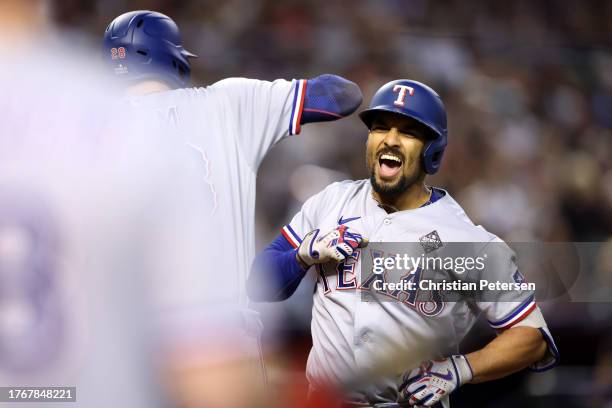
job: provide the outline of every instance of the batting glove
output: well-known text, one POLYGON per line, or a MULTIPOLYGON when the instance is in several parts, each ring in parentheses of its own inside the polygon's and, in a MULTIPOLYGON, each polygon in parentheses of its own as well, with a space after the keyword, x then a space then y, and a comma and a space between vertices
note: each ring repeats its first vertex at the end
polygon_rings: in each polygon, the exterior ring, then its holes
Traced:
POLYGON ((473 374, 468 361, 463 355, 454 355, 442 360, 436 360, 423 362, 420 366, 405 374, 403 379, 404 381, 400 389, 400 396, 399 401, 401 406, 421 406, 430 407, 437 403, 460 386, 472 380, 473 374))
POLYGON ((302 241, 298 249, 296 256, 301 265, 306 269, 315 264, 322 264, 330 262, 342 262, 352 254, 358 248, 366 247, 368 241, 362 235, 351 230, 346 225, 341 225, 324 235, 320 235, 320 230, 316 229, 307 234, 302 241))

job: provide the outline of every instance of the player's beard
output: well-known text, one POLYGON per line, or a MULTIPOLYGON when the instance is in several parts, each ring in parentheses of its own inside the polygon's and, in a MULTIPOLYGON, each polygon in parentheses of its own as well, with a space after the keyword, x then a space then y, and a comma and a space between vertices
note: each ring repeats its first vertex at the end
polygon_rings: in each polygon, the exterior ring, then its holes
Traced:
MULTIPOLYGON (((403 168, 398 180, 389 182, 377 180, 376 173, 376 163, 377 159, 368 160, 368 165, 370 172, 370 180, 373 190, 381 196, 386 196, 391 197, 400 195, 408 189, 419 180, 420 172, 420 167, 417 162, 407 175, 403 168)), ((404 158, 404 162, 401 166, 406 166, 405 162, 408 158, 404 158)))
POLYGON ((418 173, 414 174, 410 177, 402 173, 400 177, 397 181, 391 183, 387 182, 382 183, 377 180, 375 172, 375 169, 372 169, 371 174, 370 181, 373 188, 375 192, 382 196, 396 196, 401 194, 417 181, 418 177, 418 173))

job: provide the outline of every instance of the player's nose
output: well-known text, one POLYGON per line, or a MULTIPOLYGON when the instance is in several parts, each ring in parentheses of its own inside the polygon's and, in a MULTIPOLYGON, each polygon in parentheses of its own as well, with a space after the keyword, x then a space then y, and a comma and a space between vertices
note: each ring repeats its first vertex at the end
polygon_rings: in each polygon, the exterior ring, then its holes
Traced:
POLYGON ((391 127, 386 133, 383 140, 384 143, 389 146, 399 146, 400 144, 400 136, 398 128, 395 127, 391 127))

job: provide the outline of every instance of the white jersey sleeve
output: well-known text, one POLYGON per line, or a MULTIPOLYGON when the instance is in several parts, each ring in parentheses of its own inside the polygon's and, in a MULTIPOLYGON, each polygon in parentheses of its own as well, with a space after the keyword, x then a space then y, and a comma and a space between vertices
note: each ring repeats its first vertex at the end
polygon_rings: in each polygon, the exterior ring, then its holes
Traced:
POLYGON ((272 82, 245 78, 229 78, 218 82, 211 86, 214 91, 224 94, 229 100, 229 104, 234 110, 235 124, 237 128, 235 133, 239 143, 252 169, 256 170, 270 148, 284 137, 300 133, 300 123, 306 90, 307 80, 298 80, 288 81, 279 79, 272 82))
MULTIPOLYGON (((486 300, 477 302, 479 308, 484 312, 491 327, 500 332, 518 326, 525 326, 539 329, 548 346, 547 352, 543 359, 535 363, 531 368, 537 371, 543 371, 555 365, 559 357, 559 353, 549 330, 535 299, 535 292, 528 290, 495 290, 486 294, 486 300)), ((486 268, 481 279, 485 279, 490 282, 513 283, 525 283, 525 278, 520 271, 516 261, 516 256, 512 249, 497 237, 484 247, 481 255, 486 254, 487 262, 486 268)))

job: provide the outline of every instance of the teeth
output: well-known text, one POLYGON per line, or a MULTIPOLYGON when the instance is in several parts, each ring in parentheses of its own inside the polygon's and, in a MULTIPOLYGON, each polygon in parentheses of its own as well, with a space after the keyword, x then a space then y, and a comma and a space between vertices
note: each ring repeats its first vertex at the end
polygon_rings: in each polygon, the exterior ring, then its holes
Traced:
POLYGON ((399 163, 401 163, 402 162, 400 158, 396 156, 388 154, 384 154, 379 158, 382 160, 390 160, 395 161, 399 163))

